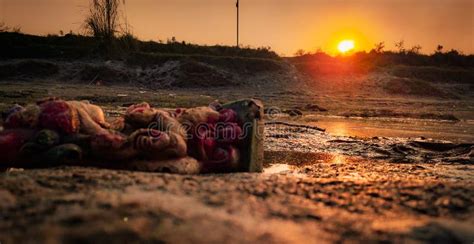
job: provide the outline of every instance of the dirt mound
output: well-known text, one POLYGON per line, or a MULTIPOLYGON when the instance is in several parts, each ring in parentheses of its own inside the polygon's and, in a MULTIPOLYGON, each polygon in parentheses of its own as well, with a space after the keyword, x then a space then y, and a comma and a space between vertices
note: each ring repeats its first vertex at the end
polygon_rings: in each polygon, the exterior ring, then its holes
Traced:
POLYGON ((85 64, 81 69, 78 74, 79 80, 87 82, 96 82, 119 83, 128 81, 129 75, 127 71, 119 69, 109 65, 93 65, 85 64))
POLYGON ((57 74, 60 68, 55 64, 51 62, 40 61, 32 60, 25 60, 23 61, 0 65, 0 79, 17 78, 23 79, 28 78, 43 78, 51 76, 57 74))
POLYGON ((233 78, 230 73, 220 70, 213 66, 198 62, 190 61, 182 62, 180 66, 176 73, 177 77, 176 85, 180 87, 190 87, 195 86, 202 87, 225 86, 238 84, 231 79, 233 78))
POLYGON ((433 85, 428 82, 421 80, 410 79, 398 78, 394 78, 385 83, 383 87, 385 91, 386 91, 390 94, 397 95, 431 97, 444 98, 457 99, 457 96, 448 92, 442 90, 433 85))
POLYGON ((187 87, 209 87, 232 86, 238 84, 233 77, 235 76, 234 74, 204 63, 190 60, 183 61, 168 61, 161 65, 157 65, 145 68, 138 75, 137 80, 141 83, 153 88, 187 87))
POLYGON ((391 73, 396 76, 405 78, 418 79, 431 82, 446 83, 456 83, 467 84, 471 83, 474 78, 474 71, 473 69, 454 67, 445 67, 423 66, 405 66, 397 66, 392 69, 391 73))
POLYGON ((237 86, 250 79, 258 80, 259 77, 271 76, 273 81, 279 79, 284 80, 283 65, 273 64, 277 61, 260 61, 265 64, 269 62, 273 65, 256 65, 251 69, 256 60, 240 58, 236 65, 230 64, 226 65, 214 63, 214 57, 202 57, 198 59, 182 57, 174 59, 162 60, 164 62, 147 63, 147 65, 136 65, 121 61, 111 61, 91 60, 71 62, 63 61, 25 60, 9 63, 0 64, 0 79, 6 79, 33 80, 39 78, 63 81, 69 81, 90 84, 103 84, 107 85, 128 83, 133 84, 139 84, 154 89, 178 87, 183 88, 216 87, 237 86))

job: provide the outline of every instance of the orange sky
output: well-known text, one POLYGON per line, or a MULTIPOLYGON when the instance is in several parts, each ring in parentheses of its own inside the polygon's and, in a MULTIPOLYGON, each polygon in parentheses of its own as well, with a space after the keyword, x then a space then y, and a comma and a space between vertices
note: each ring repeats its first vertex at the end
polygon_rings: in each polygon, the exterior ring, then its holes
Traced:
MULTIPOLYGON (((318 48, 331 52, 335 52, 338 40, 349 38, 356 40, 356 50, 369 49, 377 42, 385 41, 389 49, 393 48, 393 42, 403 39, 408 47, 419 44, 423 47, 422 52, 431 53, 438 44, 443 44, 446 49, 454 48, 467 53, 474 53, 474 0, 289 0, 241 0, 241 41, 242 45, 261 46, 270 46, 280 54, 291 55, 299 48, 312 51, 318 48)), ((173 36, 178 39, 200 44, 220 44, 233 45, 235 41, 235 0, 126 0, 126 13, 135 35, 144 40, 165 40, 173 36)), ((57 33, 61 30, 81 32, 81 23, 88 4, 88 0, 0 0, 0 20, 11 26, 21 26, 22 32, 38 34, 57 33)))

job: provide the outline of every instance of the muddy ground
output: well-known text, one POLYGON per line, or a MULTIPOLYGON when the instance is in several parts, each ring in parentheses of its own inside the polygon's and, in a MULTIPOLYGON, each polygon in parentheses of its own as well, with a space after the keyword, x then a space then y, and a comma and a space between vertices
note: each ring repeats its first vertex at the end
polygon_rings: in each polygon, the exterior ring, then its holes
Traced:
POLYGON ((227 101, 244 97, 254 97, 262 99, 268 107, 275 107, 280 113, 266 116, 268 121, 283 121, 287 124, 266 124, 264 172, 214 175, 186 176, 158 173, 120 171, 85 167, 62 167, 50 169, 13 169, 0 173, 0 243, 39 242, 55 243, 64 242, 112 242, 233 243, 253 242, 277 243, 363 242, 367 241, 467 243, 474 242, 474 155, 473 104, 470 99, 450 99, 446 100, 410 97, 395 97, 380 93, 375 94, 368 89, 356 93, 302 89, 294 87, 249 86, 232 89, 151 89, 140 86, 115 86, 44 81, 5 81, 0 84, 1 99, 0 105, 3 109, 15 103, 27 103, 46 96, 59 96, 68 99, 86 99, 103 106, 109 116, 118 116, 129 104, 145 101, 161 107, 187 107, 205 105, 215 100, 227 101), (310 126, 324 127, 326 133, 310 126), (303 115, 293 116, 295 111, 301 111, 303 115))
POLYGON ((0 175, 0 209, 1 213, 0 230, 2 243, 35 242, 112 242, 233 243, 255 242, 264 243, 300 243, 380 241, 399 242, 411 241, 453 243, 471 243, 474 238, 472 230, 474 226, 474 168, 473 164, 447 163, 397 163, 360 157, 346 156, 342 153, 311 153, 302 145, 294 144, 291 151, 271 151, 280 147, 276 141, 270 140, 266 147, 265 171, 261 173, 245 173, 218 175, 186 176, 157 173, 132 172, 80 167, 63 167, 51 169, 23 170, 13 169, 0 175))

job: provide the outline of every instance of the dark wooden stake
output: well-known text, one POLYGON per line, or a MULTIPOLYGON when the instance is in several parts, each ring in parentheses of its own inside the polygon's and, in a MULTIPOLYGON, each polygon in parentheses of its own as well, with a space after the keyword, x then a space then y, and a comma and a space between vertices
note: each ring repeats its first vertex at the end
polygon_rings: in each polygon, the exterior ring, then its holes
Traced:
POLYGON ((237 12, 237 47, 239 47, 239 0, 237 0, 236 4, 237 12))

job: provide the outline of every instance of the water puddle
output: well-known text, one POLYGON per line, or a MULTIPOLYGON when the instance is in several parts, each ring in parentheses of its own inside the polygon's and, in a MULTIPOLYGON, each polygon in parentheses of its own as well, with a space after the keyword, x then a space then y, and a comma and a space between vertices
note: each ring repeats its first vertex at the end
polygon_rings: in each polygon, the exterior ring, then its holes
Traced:
POLYGON ((343 136, 347 137, 354 136, 364 138, 380 137, 403 138, 417 138, 422 137, 443 140, 447 140, 455 142, 474 142, 474 124, 469 121, 464 121, 454 122, 435 120, 409 119, 385 120, 373 118, 369 119, 365 118, 358 119, 350 118, 318 117, 318 121, 309 123, 309 125, 316 126, 323 128, 330 134, 336 136, 343 136))
POLYGON ((273 174, 284 175, 289 175, 297 177, 308 177, 305 174, 297 172, 297 168, 298 167, 287 164, 282 164, 273 164, 265 168, 264 167, 263 174, 275 175, 273 174))
POLYGON ((331 160, 336 164, 343 164, 345 159, 337 155, 361 157, 365 158, 386 160, 391 162, 402 163, 453 163, 470 164, 474 162, 474 143, 458 143, 442 140, 436 140, 424 138, 384 137, 377 137, 365 138, 335 135, 330 132, 324 132, 303 128, 285 125, 265 126, 265 150, 285 152, 280 154, 276 157, 272 158, 271 163, 279 163, 278 160, 285 160, 291 165, 312 164, 321 160, 327 162, 331 160), (324 157, 317 155, 332 154, 332 157, 324 157), (303 153, 314 153, 314 155, 308 156, 303 153))

